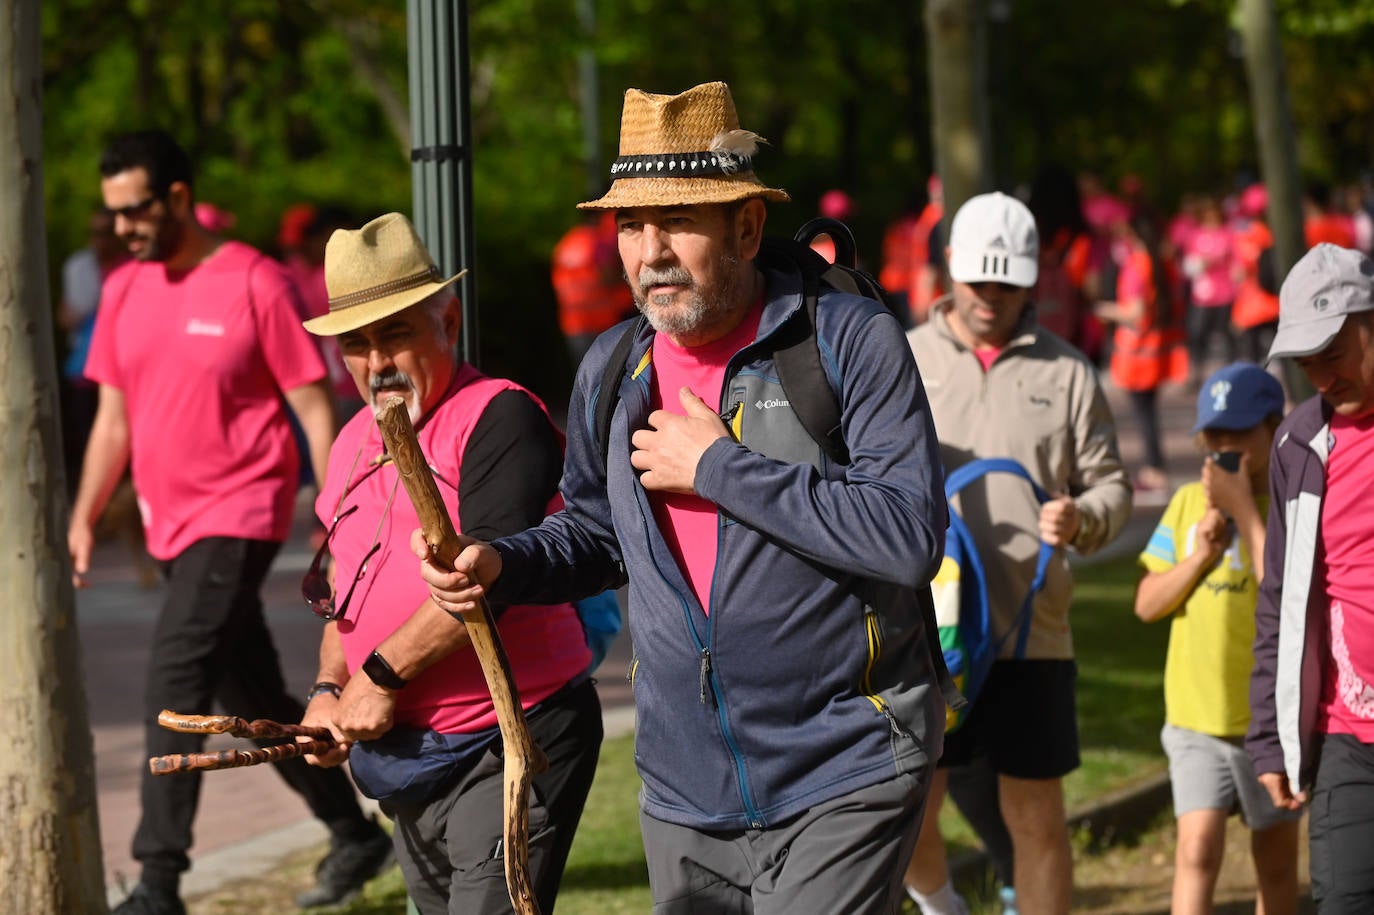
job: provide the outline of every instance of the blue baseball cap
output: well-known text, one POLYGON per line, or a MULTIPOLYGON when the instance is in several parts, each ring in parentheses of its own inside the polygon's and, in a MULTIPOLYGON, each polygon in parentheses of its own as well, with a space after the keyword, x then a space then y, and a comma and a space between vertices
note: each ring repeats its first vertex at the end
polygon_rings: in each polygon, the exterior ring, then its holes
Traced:
POLYGON ((1194 434, 1205 430, 1245 430, 1258 426, 1267 416, 1284 414, 1285 393, 1276 378, 1253 363, 1237 362, 1219 369, 1207 378, 1199 390, 1197 408, 1197 421, 1193 429, 1194 434))

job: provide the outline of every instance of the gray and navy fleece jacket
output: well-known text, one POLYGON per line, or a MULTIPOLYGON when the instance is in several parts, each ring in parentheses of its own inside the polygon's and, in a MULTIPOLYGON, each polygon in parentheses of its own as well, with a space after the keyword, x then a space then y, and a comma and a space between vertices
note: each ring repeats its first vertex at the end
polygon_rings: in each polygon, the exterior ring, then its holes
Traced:
POLYGON ((817 335, 824 366, 840 404, 850 465, 829 463, 789 408, 771 360, 768 339, 802 308, 801 275, 766 270, 767 294, 757 341, 734 355, 727 369, 721 412, 735 409, 735 441, 721 438, 704 453, 696 473, 696 492, 719 507, 718 556, 707 615, 672 557, 630 461, 630 433, 648 425, 652 331, 645 327, 632 352, 633 376, 623 376, 604 465, 595 435, 594 414, 607 361, 626 324, 604 333, 581 364, 570 405, 568 445, 561 488, 566 507, 534 529, 494 542, 505 564, 491 597, 503 601, 545 601, 582 597, 629 578, 629 625, 635 656, 631 673, 637 712, 635 758, 643 781, 642 810, 657 819, 697 829, 765 828, 829 799, 933 765, 941 753, 945 712, 916 595, 940 566, 947 519, 938 451, 923 384, 899 324, 878 302, 829 291, 820 300, 817 335))
POLYGON ((1326 651, 1327 598, 1319 574, 1323 560, 1320 529, 1330 437, 1331 410, 1318 395, 1296 407, 1277 429, 1270 459, 1270 507, 1267 521, 1263 576, 1256 609, 1256 635, 1250 691, 1251 719, 1245 747, 1258 773, 1285 772, 1294 791, 1311 785, 1315 775, 1317 728, 1326 651))

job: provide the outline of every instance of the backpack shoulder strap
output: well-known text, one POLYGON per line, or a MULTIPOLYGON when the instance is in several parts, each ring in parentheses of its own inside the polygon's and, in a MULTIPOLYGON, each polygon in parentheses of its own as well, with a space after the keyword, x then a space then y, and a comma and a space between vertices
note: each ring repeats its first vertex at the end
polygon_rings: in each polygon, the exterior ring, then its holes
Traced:
MULTIPOLYGON (((1029 484, 1039 503, 1044 504, 1052 498, 1031 476, 1024 466, 1010 458, 988 458, 974 460, 957 468, 947 476, 945 486, 946 497, 949 502, 966 486, 989 473, 1007 473, 1021 478, 1029 484)), ((1041 540, 1034 576, 1028 592, 1018 613, 1018 624, 998 640, 998 647, 1015 633, 1017 637, 1016 657, 1024 657, 1032 620, 1032 605, 1035 595, 1044 587, 1050 562, 1055 548, 1041 540)))
POLYGON ((760 255, 768 261, 790 265, 801 273, 803 284, 803 307, 792 319, 794 326, 772 355, 782 388, 786 392, 791 409, 808 433, 830 460, 847 465, 850 457, 842 436, 840 406, 823 368, 816 334, 818 305, 822 283, 821 277, 828 266, 824 260, 807 246, 793 240, 768 238, 760 255))
POLYGON ((609 455, 609 437, 615 406, 618 401, 621 378, 629 368, 627 364, 633 345, 646 321, 642 316, 628 326, 616 344, 606 365, 596 397, 594 429, 600 452, 602 467, 606 466, 609 455))

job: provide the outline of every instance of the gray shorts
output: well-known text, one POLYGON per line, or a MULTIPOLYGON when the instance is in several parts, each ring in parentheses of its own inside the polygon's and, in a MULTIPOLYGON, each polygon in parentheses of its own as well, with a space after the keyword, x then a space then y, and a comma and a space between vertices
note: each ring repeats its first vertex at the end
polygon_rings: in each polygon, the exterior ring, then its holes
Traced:
POLYGON ((1161 742, 1168 758, 1175 816, 1202 809, 1218 809, 1231 813, 1239 811, 1245 824, 1252 830, 1261 831, 1284 822, 1299 819, 1303 812, 1276 808, 1257 776, 1243 747, 1237 742, 1166 724, 1161 732, 1161 742))

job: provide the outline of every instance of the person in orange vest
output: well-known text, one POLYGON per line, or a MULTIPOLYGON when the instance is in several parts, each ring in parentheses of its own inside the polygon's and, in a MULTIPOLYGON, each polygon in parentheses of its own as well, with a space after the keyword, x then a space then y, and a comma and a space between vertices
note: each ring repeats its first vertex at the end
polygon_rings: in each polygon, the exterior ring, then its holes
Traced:
POLYGON ((1309 249, 1325 242, 1341 247, 1354 249, 1356 245, 1355 226, 1349 216, 1339 213, 1332 208, 1331 191, 1328 185, 1320 182, 1314 182, 1308 185, 1303 201, 1305 241, 1309 249))
POLYGON ((882 256, 878 280, 899 310, 904 313, 909 313, 909 296, 917 259, 913 239, 918 230, 920 205, 913 198, 886 228, 882 243, 882 256))
POLYGON ((912 267, 907 292, 912 321, 916 324, 924 323, 933 302, 945 295, 948 289, 943 258, 944 245, 939 235, 944 214, 942 184, 938 176, 931 175, 927 183, 928 201, 918 218, 910 239, 910 259, 912 267))
POLYGON ((613 212, 592 215, 566 232, 554 248, 552 259, 552 283, 558 306, 558 320, 574 367, 580 364, 582 357, 598 335, 635 312, 631 291, 622 278, 617 242, 617 231, 613 212))
POLYGON ((1267 223, 1267 190, 1263 184, 1255 183, 1242 192, 1239 204, 1240 214, 1247 222, 1237 230, 1234 239, 1234 251, 1239 277, 1238 289, 1232 310, 1232 324, 1240 340, 1240 355, 1248 361, 1262 365, 1277 329, 1279 303, 1272 259, 1273 235, 1267 223))
POLYGON ((1127 252, 1118 272, 1116 298, 1114 302, 1100 302, 1095 309, 1099 318, 1115 323, 1109 370, 1113 382, 1129 394, 1131 406, 1144 439, 1145 463, 1135 476, 1134 487, 1137 493, 1168 497, 1168 484, 1159 425, 1158 390, 1165 381, 1184 381, 1188 373, 1188 355, 1175 304, 1179 282, 1169 263, 1160 253, 1160 232, 1152 220, 1139 214, 1116 224, 1115 229, 1127 252))
MULTIPOLYGON (((1040 169, 1032 184, 1028 204, 1035 217, 1041 240, 1037 284, 1033 294, 1038 323, 1072 344, 1096 362, 1100 355, 1104 331, 1088 305, 1097 297, 1104 264, 1110 259, 1108 239, 1094 228, 1087 216, 1087 207, 1080 193, 1078 179, 1064 166, 1051 162, 1040 169)), ((1099 195, 1096 217, 1105 220, 1104 227, 1124 217, 1122 209, 1112 202, 1117 198, 1099 195)))

